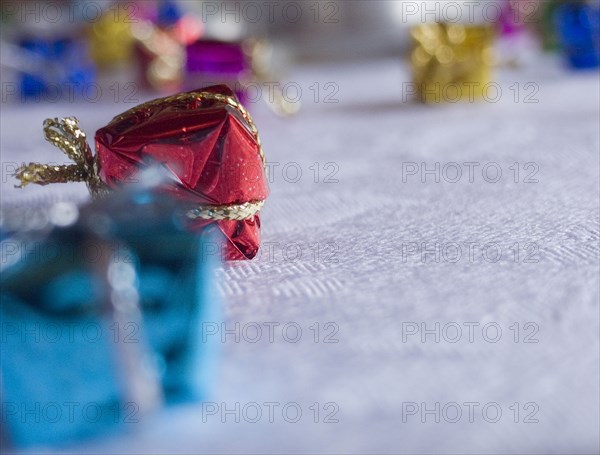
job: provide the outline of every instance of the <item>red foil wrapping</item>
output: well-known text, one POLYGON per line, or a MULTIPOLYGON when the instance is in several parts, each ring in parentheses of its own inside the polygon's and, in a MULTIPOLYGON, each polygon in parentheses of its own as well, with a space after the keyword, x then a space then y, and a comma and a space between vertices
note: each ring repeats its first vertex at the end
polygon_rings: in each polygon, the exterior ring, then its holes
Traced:
MULTIPOLYGON (((96 132, 95 140, 101 179, 111 188, 131 179, 141 167, 160 163, 174 175, 174 181, 163 188, 177 199, 194 206, 241 204, 247 202, 266 199, 269 192, 257 137, 252 134, 251 127, 236 109, 219 100, 171 97, 142 105, 116 117, 106 126, 96 132)), ((190 228, 199 229, 215 224, 227 239, 225 257, 230 260, 252 258, 257 254, 260 242, 260 219, 258 213, 244 220, 212 220, 198 219, 190 220, 190 228)), ((190 93, 208 92, 224 95, 237 100, 234 93, 226 86, 220 85, 196 90, 190 93)))

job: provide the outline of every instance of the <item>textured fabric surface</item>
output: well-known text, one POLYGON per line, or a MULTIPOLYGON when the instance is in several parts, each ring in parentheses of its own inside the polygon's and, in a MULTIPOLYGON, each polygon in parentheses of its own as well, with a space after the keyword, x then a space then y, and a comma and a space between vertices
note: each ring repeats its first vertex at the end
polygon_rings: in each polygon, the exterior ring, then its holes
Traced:
MULTIPOLYGON (((303 110, 295 119, 275 119, 262 104, 252 110, 272 167, 271 196, 263 211, 263 252, 256 261, 226 264, 218 271, 227 328, 238 332, 238 343, 230 333, 221 347, 221 366, 213 397, 218 414, 196 405, 175 409, 129 436, 94 442, 71 450, 75 453, 591 453, 599 452, 599 272, 598 268, 599 182, 599 73, 568 73, 550 61, 533 69, 501 70, 498 81, 503 92, 498 102, 425 106, 402 102, 402 82, 410 77, 397 61, 375 61, 356 65, 308 67, 292 75, 302 89, 303 110), (303 417, 294 424, 281 417, 283 407, 297 402, 303 417), (402 175, 422 166, 433 169, 440 163, 440 183, 433 174, 402 175), (422 323, 433 332, 439 322, 439 343, 432 332, 421 341, 422 323), (276 402, 272 424, 264 402, 276 402), (265 323, 278 323, 271 343, 265 323), (338 86, 337 103, 322 102, 338 86), (258 403, 263 413, 255 424, 256 411, 247 403, 258 403), (522 102, 537 86, 536 103, 522 102), (495 184, 490 181, 499 167, 503 175, 495 184), (455 184, 456 166, 457 162, 464 173, 455 184), (462 337, 454 343, 457 325, 462 328, 462 337), (264 330, 255 344, 257 324, 264 330), (316 104, 314 83, 321 89, 316 104), (474 414, 463 404, 473 402, 474 414), (314 402, 321 411, 315 420, 314 402), (224 406, 235 413, 222 415, 224 406), (520 170, 516 183, 514 162, 520 170), (236 402, 241 406, 236 423, 236 402), (469 165, 475 170, 470 183, 469 165), (327 416, 339 421, 325 423, 327 416)), ((41 159, 63 161, 60 152, 43 143, 40 124, 46 116, 77 115, 89 136, 124 107, 109 103, 90 106, 62 104, 2 109, 2 162, 41 159)), ((4 172, 3 201, 39 202, 42 194, 83 200, 84 186, 33 188, 18 194, 4 172)), ((287 406, 287 419, 293 421, 297 405, 287 406)))

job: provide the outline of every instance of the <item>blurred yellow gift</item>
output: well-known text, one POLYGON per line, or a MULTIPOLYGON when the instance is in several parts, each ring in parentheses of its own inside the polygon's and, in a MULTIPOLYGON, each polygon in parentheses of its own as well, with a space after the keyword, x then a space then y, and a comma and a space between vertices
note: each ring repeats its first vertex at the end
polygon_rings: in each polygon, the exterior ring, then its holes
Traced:
POLYGON ((494 25, 469 25, 454 23, 429 23, 415 26, 410 30, 413 41, 413 48, 410 56, 416 93, 420 100, 427 103, 454 102, 461 100, 473 101, 486 96, 491 80, 491 68, 494 63, 492 47, 495 35, 494 25))
POLYGON ((133 53, 133 46, 132 25, 135 21, 124 9, 126 5, 115 4, 118 6, 109 9, 95 22, 91 26, 88 31, 88 35, 90 54, 98 68, 107 68, 129 63, 133 53))

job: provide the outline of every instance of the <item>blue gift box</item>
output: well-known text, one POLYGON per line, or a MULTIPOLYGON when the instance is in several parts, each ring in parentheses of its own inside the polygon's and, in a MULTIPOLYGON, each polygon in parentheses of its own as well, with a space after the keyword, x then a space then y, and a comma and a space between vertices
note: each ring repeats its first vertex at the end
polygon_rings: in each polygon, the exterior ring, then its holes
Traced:
POLYGON ((596 2, 568 1, 558 6, 555 13, 555 19, 562 48, 571 66, 576 69, 595 68, 599 66, 600 62, 600 7, 596 2))
POLYGON ((1 381, 2 427, 9 445, 18 446, 65 443, 123 428, 135 428, 148 413, 166 404, 203 399, 213 375, 217 347, 202 340, 204 322, 215 323, 219 318, 219 307, 213 291, 213 257, 207 254, 210 239, 187 232, 180 223, 180 213, 172 200, 137 189, 120 192, 86 206, 69 226, 48 225, 43 232, 12 233, 2 240, 1 342, 2 346, 1 381))
POLYGON ((109 197, 92 207, 87 217, 94 222, 105 213, 119 213, 119 218, 101 228, 109 236, 122 240, 131 248, 139 262, 139 287, 143 319, 150 346, 158 355, 162 389, 167 403, 202 400, 212 377, 210 370, 215 361, 216 345, 207 345, 202 329, 203 325, 220 321, 220 308, 216 293, 214 270, 219 257, 213 244, 218 241, 209 234, 199 235, 186 230, 185 207, 179 207, 172 199, 143 191, 133 191, 126 197, 109 197))
POLYGON ((88 56, 85 43, 76 39, 68 38, 52 39, 36 37, 28 37, 21 40, 19 44, 24 56, 29 63, 29 67, 20 74, 20 90, 22 99, 31 99, 53 101, 61 99, 81 98, 81 94, 87 94, 96 81, 96 70, 88 56))

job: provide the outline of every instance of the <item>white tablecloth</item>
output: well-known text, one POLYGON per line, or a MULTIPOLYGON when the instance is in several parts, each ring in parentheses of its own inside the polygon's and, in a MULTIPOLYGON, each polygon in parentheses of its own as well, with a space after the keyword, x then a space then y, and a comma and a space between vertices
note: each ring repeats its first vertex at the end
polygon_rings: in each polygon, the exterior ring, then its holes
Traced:
MULTIPOLYGON (((599 453, 599 386, 598 230, 599 217, 599 73, 569 73, 551 62, 530 69, 500 70, 498 82, 503 91, 499 101, 428 106, 402 102, 402 83, 410 77, 398 60, 303 67, 289 76, 303 89, 301 114, 292 119, 276 119, 262 104, 254 107, 255 116, 272 169, 271 196, 262 214, 264 250, 259 260, 226 264, 216 276, 224 298, 224 318, 230 330, 239 322, 239 343, 230 334, 221 346, 220 374, 211 398, 222 411, 240 405, 239 424, 234 414, 210 415, 199 406, 176 408, 129 436, 95 441, 71 451, 82 453, 599 453), (401 170, 434 169, 437 162, 442 173, 439 184, 431 174, 404 175, 401 170), (291 421, 296 407, 297 402, 303 417, 294 424, 281 416, 285 404, 291 421), (327 82, 338 84, 337 103, 325 103, 323 98, 334 90, 327 82), (522 102, 534 89, 527 82, 538 83, 537 103, 522 102), (272 424, 264 402, 277 402, 272 424), (255 408, 247 403, 258 403, 264 415, 254 424, 255 408), (271 343, 265 322, 278 323, 271 343), (257 324, 264 328, 260 341, 252 343, 257 324), (470 181, 466 163, 479 163, 470 181), (453 184, 456 168, 458 162, 464 175, 453 184), (295 339, 297 326, 303 331, 298 342, 285 341, 295 339), (462 338, 455 343, 456 327, 462 328, 462 338), (494 184, 495 172, 500 167, 503 176, 494 184), (423 247, 441 252, 420 254, 423 247), (315 82, 321 91, 315 104, 315 82), (457 405, 463 414, 455 423, 457 405), (494 424, 498 408, 503 414, 494 424), (516 83, 521 90, 515 102, 516 83)), ((89 134, 128 106, 108 102, 88 105, 66 103, 2 108, 2 162, 64 159, 42 139, 41 122, 46 116, 77 115, 89 134)), ((3 201, 31 200, 42 193, 83 200, 84 186, 33 188, 18 194, 3 171, 3 201)))

